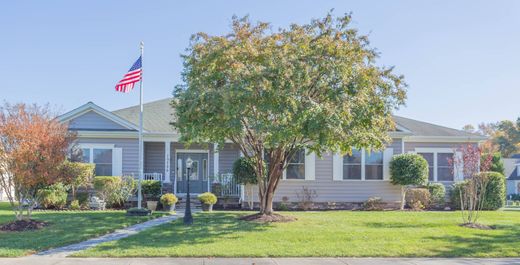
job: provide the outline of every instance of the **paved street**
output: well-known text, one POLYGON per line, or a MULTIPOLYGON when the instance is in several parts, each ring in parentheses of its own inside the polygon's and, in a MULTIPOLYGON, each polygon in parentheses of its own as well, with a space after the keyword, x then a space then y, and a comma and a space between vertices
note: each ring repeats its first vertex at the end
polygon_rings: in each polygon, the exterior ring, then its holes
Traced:
POLYGON ((0 259, 0 264, 5 265, 32 265, 36 264, 41 265, 64 265, 68 264, 75 265, 87 265, 91 264, 102 265, 144 265, 148 264, 161 265, 260 265, 310 265, 314 264, 325 265, 384 265, 388 264, 397 265, 472 265, 503 265, 520 264, 520 258, 510 259, 457 259, 411 258, 118 258, 114 259, 92 258, 59 258, 30 256, 32 257, 5 259, 0 259))

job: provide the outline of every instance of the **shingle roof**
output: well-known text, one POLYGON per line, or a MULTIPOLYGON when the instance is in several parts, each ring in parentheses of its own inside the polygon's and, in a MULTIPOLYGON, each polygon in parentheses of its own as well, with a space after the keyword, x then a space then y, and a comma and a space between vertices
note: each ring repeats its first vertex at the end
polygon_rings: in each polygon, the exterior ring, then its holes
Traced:
MULTIPOLYGON (((165 98, 167 99, 158 100, 143 104, 144 111, 143 112, 143 130, 151 132, 176 132, 170 124, 173 118, 173 114, 174 112, 171 106, 170 107, 171 98, 165 98)), ((113 111, 112 113, 136 125, 140 124, 139 123, 139 105, 113 111)))
MULTIPOLYGON (((144 104, 143 126, 146 131, 153 132, 175 132, 173 128, 170 124, 173 118, 174 111, 170 105, 171 98, 167 98, 144 104)), ((479 135, 434 124, 397 116, 393 116, 396 124, 410 131, 415 136, 429 136, 452 137, 479 137, 479 135)), ((134 106, 114 111, 112 113, 137 125, 139 120, 139 105, 134 106)))
POLYGON ((457 137, 483 137, 480 135, 463 131, 434 124, 433 124, 416 120, 402 117, 393 115, 393 117, 395 122, 399 125, 409 130, 413 135, 418 136, 435 136, 450 137, 448 136, 457 137))

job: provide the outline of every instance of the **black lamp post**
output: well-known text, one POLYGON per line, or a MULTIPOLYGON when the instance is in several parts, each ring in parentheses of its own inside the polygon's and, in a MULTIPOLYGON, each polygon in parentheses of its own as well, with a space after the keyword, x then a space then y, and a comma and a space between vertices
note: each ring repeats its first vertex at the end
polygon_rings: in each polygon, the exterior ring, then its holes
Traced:
POLYGON ((187 177, 187 188, 186 205, 185 214, 183 220, 183 221, 185 225, 189 225, 193 224, 193 219, 191 211, 190 196, 190 187, 189 183, 190 179, 190 172, 192 169, 193 161, 189 156, 186 161, 187 177))

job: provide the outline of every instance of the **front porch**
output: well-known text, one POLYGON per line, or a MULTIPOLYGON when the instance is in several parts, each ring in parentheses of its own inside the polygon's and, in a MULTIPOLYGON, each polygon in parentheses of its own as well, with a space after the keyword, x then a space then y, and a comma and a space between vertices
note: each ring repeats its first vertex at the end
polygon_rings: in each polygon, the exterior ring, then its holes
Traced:
POLYGON ((156 142, 144 141, 144 179, 161 181, 163 192, 171 192, 182 198, 186 194, 188 181, 189 178, 190 194, 198 194, 209 191, 220 197, 228 197, 243 198, 242 189, 241 185, 236 184, 233 177, 232 168, 234 161, 240 157, 240 151, 231 144, 227 144, 217 152, 213 151, 217 149, 217 145, 192 145, 187 147, 177 142, 156 142), (192 170, 188 179, 188 174, 185 163, 189 157, 194 161, 192 170))

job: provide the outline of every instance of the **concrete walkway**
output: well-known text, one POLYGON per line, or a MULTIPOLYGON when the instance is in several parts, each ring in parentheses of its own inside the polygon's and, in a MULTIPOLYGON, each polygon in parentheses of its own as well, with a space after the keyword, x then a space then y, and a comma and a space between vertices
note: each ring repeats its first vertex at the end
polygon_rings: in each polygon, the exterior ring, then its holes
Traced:
POLYGON ((520 264, 520 259, 457 259, 413 258, 117 258, 113 259, 95 258, 60 258, 38 257, 32 256, 24 258, 0 259, 0 264, 4 265, 64 265, 68 264, 75 265, 87 265, 91 264, 102 265, 144 265, 148 264, 161 265, 261 265, 311 265, 315 264, 320 265, 394 265, 475 265, 507 265, 520 264))
MULTIPOLYGON (((53 249, 48 250, 38 253, 32 256, 45 257, 64 258, 74 253, 97 245, 106 242, 118 240, 138 233, 143 230, 170 222, 184 216, 184 209, 181 213, 180 210, 177 214, 169 215, 161 217, 141 223, 133 225, 123 229, 116 230, 115 232, 74 244, 53 249)), ((4 264, 1 261, 0 264, 4 264)), ((48 263, 51 264, 56 264, 54 263, 48 263)))

